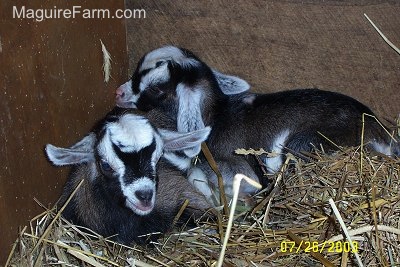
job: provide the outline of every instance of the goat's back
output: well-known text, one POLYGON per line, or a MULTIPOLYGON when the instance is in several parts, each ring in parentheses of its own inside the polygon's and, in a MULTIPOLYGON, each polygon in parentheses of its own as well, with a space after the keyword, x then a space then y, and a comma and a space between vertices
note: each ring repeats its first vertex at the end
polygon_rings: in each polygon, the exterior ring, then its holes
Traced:
POLYGON ((285 146, 296 151, 304 150, 308 151, 313 148, 310 144, 317 145, 321 143, 331 148, 331 144, 325 137, 340 146, 353 146, 360 145, 362 130, 364 134, 364 143, 371 142, 386 144, 391 140, 385 128, 378 123, 373 112, 367 107, 353 98, 337 93, 315 89, 299 89, 275 93, 258 95, 245 93, 240 96, 230 97, 227 104, 215 115, 213 129, 209 138, 212 145, 228 148, 231 152, 235 149, 241 147, 250 148, 271 148, 276 140, 284 133, 287 135, 285 146), (364 129, 363 126, 363 115, 364 117, 364 129))

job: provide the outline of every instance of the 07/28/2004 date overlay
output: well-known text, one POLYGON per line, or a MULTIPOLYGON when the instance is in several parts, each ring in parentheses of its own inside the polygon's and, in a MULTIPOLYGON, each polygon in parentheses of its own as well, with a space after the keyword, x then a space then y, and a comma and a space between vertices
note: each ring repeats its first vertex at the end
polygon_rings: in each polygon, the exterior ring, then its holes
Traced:
POLYGON ((345 252, 358 253, 358 242, 356 241, 348 242, 350 241, 335 241, 337 242, 329 241, 320 242, 316 241, 303 241, 299 244, 293 241, 282 241, 280 244, 280 251, 284 253, 296 253, 307 252, 305 253, 317 252, 321 253, 325 251, 329 253, 340 253, 345 252))

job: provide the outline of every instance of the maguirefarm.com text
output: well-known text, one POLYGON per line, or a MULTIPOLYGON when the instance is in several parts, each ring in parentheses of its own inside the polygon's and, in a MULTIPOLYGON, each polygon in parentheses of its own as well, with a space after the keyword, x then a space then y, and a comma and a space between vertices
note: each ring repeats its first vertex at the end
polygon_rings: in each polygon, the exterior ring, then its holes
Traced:
POLYGON ((139 19, 146 18, 146 9, 118 9, 114 11, 107 9, 86 9, 79 6, 73 6, 70 8, 58 8, 55 6, 52 8, 44 8, 36 9, 28 8, 25 6, 18 7, 13 5, 13 18, 26 19, 32 19, 36 21, 40 22, 47 19, 72 19, 80 17, 86 19, 97 19, 118 18, 116 19, 125 18, 130 18, 139 19))

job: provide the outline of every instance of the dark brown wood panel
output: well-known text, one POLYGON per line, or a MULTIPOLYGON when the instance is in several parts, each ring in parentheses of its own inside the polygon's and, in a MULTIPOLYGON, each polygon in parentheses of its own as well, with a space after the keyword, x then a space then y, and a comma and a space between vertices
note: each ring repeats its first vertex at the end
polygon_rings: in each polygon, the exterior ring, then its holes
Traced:
POLYGON ((51 9, 55 8, 71 9, 75 6, 81 6, 81 10, 86 9, 108 9, 112 12, 124 8, 124 2, 119 0, 83 1, 66 1, 62 0, 48 1, 39 0, 27 1, 15 1, 7 0, 0 3, 1 20, 0 29, 0 160, 0 265, 4 262, 13 242, 17 236, 18 228, 27 224, 28 220, 43 210, 33 201, 36 199, 46 206, 52 205, 58 198, 67 174, 67 169, 53 168, 46 160, 43 149, 46 142, 62 146, 70 145, 86 134, 94 122, 104 115, 114 104, 114 88, 126 80, 127 75, 127 61, 125 27, 125 19, 85 19, 80 16, 68 19, 64 18, 46 19, 40 22, 30 19, 22 19, 12 18, 13 6, 35 9, 51 9), (112 56, 112 77, 109 83, 104 83, 102 74, 103 56, 101 49, 100 38, 112 56))
POLYGON ((127 37, 130 56, 131 71, 143 53, 165 44, 173 44, 187 48, 195 52, 210 65, 223 71, 239 75, 249 81, 254 91, 268 92, 298 88, 318 87, 323 89, 341 92, 355 97, 368 105, 382 116, 393 119, 400 113, 400 56, 385 43, 364 17, 362 13, 367 13, 391 41, 400 47, 400 1, 366 0, 351 0, 347 1, 331 0, 326 1, 318 0, 271 0, 267 1, 251 0, 246 1, 212 0, 199 1, 195 0, 178 0, 171 4, 167 1, 147 0, 127 1, 128 7, 134 6, 146 9, 148 15, 146 20, 130 20, 127 27, 128 31, 127 37))

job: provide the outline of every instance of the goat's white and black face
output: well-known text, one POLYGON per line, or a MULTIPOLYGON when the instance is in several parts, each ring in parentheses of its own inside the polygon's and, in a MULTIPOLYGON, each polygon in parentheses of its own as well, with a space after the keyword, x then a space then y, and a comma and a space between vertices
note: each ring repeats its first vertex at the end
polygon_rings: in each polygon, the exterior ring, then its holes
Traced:
POLYGON ((130 80, 126 83, 120 86, 116 91, 116 102, 118 106, 136 108, 146 111, 156 107, 162 106, 176 109, 178 123, 177 130, 186 132, 204 128, 204 123, 201 117, 207 101, 215 95, 228 95, 241 93, 248 90, 249 86, 247 82, 237 77, 223 74, 210 68, 191 52, 185 49, 172 46, 165 46, 152 51, 145 55, 139 62, 135 72, 130 80))
POLYGON ((173 46, 167 46, 152 51, 147 54, 140 60, 136 69, 131 79, 127 82, 119 87, 116 92, 116 101, 118 106, 127 108, 131 108, 148 109, 159 101, 165 98, 169 94, 173 93, 175 87, 178 81, 176 80, 178 73, 177 73, 181 67, 191 68, 200 64, 200 62, 189 52, 173 46))
POLYGON ((190 133, 188 137, 178 133, 163 130, 161 134, 152 126, 146 118, 135 114, 125 114, 118 116, 108 116, 96 132, 90 134, 76 144, 69 148, 60 148, 50 145, 45 146, 48 157, 52 163, 58 166, 81 164, 90 173, 88 178, 93 185, 100 182, 102 186, 108 190, 113 199, 117 199, 138 215, 147 215, 154 209, 157 183, 156 165, 163 152, 175 151, 197 145, 204 141, 209 133, 209 128, 202 132, 190 133))
POLYGON ((163 143, 158 134, 145 118, 130 114, 120 117, 118 121, 112 122, 107 122, 103 130, 100 134, 98 143, 96 149, 99 164, 99 168, 103 175, 108 179, 118 180, 119 187, 125 199, 125 205, 137 214, 142 215, 148 214, 154 208, 156 187, 156 164, 161 156, 163 143))

